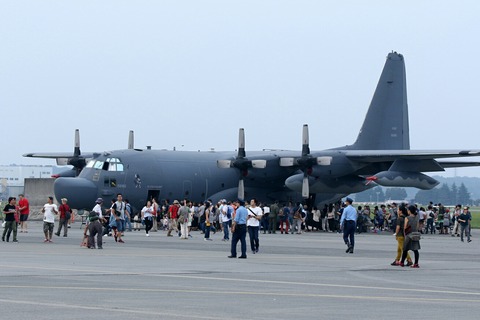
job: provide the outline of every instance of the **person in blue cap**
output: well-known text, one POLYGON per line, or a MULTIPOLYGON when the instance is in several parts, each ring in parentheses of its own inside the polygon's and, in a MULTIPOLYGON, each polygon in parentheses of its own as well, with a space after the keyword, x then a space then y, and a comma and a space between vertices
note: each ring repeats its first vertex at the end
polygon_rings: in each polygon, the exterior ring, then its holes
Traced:
POLYGON ((346 253, 351 253, 352 255, 354 251, 355 239, 354 239, 356 227, 357 213, 356 209, 352 205, 353 201, 351 198, 347 197, 345 201, 346 206, 343 211, 340 221, 340 225, 343 230, 343 237, 344 241, 348 248, 347 247, 346 253))

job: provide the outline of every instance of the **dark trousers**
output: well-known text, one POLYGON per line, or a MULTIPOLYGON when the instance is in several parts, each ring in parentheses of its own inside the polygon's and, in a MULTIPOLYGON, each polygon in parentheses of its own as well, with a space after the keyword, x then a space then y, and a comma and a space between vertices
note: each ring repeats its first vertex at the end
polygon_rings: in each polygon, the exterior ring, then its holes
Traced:
POLYGON ((254 251, 258 251, 259 247, 259 227, 257 226, 248 226, 248 231, 250 242, 251 250, 254 251))
MULTIPOLYGON (((433 234, 435 230, 434 229, 434 224, 433 226, 434 221, 433 217, 432 219, 427 219, 426 234, 428 234, 429 230, 431 234, 433 234)), ((441 234, 443 230, 441 228, 440 230, 441 234)))
POLYGON ((355 234, 356 225, 355 221, 350 220, 346 220, 345 222, 344 220, 343 235, 344 243, 353 248, 355 244, 354 236, 355 234))
POLYGON ((153 226, 153 219, 152 217, 148 217, 144 219, 145 227, 145 231, 147 235, 152 228, 153 226))
POLYGON ((59 224, 56 235, 59 236, 63 227, 64 230, 64 236, 67 236, 68 230, 68 219, 64 218, 60 218, 59 224))
POLYGON ((101 223, 97 220, 96 221, 90 222, 88 226, 89 235, 88 238, 88 247, 96 248, 95 247, 95 234, 97 237, 97 244, 98 248, 102 248, 102 239, 103 231, 102 233, 103 228, 101 223))
POLYGON ((235 257, 236 255, 237 257, 237 252, 236 247, 239 240, 241 243, 241 248, 242 256, 246 256, 246 225, 242 224, 244 225, 236 225, 232 236, 231 251, 231 255, 235 257))
POLYGON ((277 225, 276 217, 269 217, 269 221, 268 223, 269 229, 268 227, 269 233, 276 233, 276 229, 277 225))

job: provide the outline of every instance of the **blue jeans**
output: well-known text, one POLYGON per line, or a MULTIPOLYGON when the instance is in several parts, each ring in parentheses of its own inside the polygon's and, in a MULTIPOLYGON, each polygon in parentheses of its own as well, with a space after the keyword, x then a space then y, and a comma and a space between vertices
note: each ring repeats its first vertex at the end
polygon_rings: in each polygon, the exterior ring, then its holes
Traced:
POLYGON ((223 239, 225 240, 229 240, 229 229, 231 226, 231 220, 224 222, 222 222, 224 236, 223 239))
POLYGON ((128 225, 128 230, 131 231, 132 231, 132 225, 130 219, 131 218, 125 217, 125 223, 127 227, 128 225))
POLYGON ((205 223, 205 228, 204 230, 205 234, 204 238, 207 239, 211 238, 210 237, 210 233, 211 225, 207 226, 205 223))

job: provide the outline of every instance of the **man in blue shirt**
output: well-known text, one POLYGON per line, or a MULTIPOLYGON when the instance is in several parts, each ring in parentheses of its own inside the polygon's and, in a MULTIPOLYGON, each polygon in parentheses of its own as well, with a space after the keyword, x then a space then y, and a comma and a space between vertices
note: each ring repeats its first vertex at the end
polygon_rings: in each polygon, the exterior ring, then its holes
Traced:
POLYGON ((343 238, 345 243, 348 247, 346 253, 353 253, 355 243, 354 238, 356 227, 357 213, 356 209, 352 206, 353 200, 347 197, 345 201, 346 205, 347 205, 344 209, 340 221, 340 225, 343 230, 343 238))
POLYGON ((242 200, 236 200, 234 203, 236 210, 231 229, 232 233, 231 254, 228 258, 236 258, 237 254, 236 247, 239 240, 241 243, 241 250, 242 254, 237 258, 245 259, 247 258, 246 253, 246 225, 248 213, 245 207, 245 202, 242 200))

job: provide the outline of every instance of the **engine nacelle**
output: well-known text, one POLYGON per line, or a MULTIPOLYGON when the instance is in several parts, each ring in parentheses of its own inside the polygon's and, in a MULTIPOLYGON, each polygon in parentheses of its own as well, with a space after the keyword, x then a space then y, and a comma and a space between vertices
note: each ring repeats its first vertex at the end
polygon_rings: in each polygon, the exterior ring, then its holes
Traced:
POLYGON ((417 172, 410 172, 388 171, 383 171, 376 174, 372 177, 366 179, 372 181, 379 185, 387 187, 413 187, 424 190, 429 190, 433 188, 439 184, 439 182, 431 177, 421 173, 417 172))

